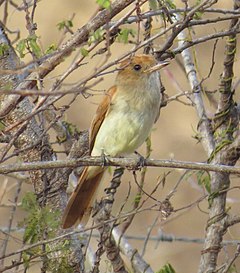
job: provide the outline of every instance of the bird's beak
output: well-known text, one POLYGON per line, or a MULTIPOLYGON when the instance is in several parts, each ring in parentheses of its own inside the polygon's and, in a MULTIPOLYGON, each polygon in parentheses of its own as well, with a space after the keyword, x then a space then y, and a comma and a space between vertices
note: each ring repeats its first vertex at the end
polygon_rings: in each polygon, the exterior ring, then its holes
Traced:
POLYGON ((168 61, 163 61, 165 62, 161 62, 145 70, 144 69, 144 73, 151 73, 155 71, 159 70, 164 67, 168 65, 170 62, 168 61))

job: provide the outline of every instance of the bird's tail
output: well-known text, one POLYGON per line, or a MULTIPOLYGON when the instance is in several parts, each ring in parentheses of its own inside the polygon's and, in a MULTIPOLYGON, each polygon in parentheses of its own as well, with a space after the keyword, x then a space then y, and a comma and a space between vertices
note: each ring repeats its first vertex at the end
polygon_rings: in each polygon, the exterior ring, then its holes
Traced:
POLYGON ((62 226, 64 229, 69 228, 78 222, 82 222, 86 223, 90 216, 94 193, 95 193, 99 185, 105 170, 105 168, 99 167, 86 167, 83 172, 79 179, 78 185, 72 194, 69 200, 66 208, 64 212, 63 217, 62 226))

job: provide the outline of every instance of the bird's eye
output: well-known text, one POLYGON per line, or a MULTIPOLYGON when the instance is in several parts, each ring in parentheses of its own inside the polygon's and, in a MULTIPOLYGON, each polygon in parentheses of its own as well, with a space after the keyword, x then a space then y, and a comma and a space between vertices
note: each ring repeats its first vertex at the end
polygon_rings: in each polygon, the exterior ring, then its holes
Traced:
POLYGON ((142 66, 141 68, 141 65, 137 64, 135 65, 133 66, 135 67, 133 67, 135 71, 137 71, 141 70, 142 66))

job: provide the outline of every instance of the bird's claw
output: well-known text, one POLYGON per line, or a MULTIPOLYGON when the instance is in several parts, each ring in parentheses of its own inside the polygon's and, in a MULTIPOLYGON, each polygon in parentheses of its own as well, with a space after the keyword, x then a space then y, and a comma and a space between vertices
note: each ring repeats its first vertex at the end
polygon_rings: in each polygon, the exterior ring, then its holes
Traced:
POLYGON ((136 151, 134 152, 138 157, 138 161, 136 167, 137 170, 141 170, 144 166, 145 168, 145 159, 141 154, 136 151))
POLYGON ((102 165, 100 166, 104 167, 107 166, 107 162, 108 162, 106 154, 105 155, 104 150, 102 150, 101 155, 102 161, 102 165))

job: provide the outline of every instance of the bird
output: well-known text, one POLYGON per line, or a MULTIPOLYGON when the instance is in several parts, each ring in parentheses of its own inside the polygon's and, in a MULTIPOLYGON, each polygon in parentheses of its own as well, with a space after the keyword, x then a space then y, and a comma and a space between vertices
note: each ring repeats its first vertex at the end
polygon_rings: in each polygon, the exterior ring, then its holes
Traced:
MULTIPOLYGON (((89 147, 91 156, 100 156, 104 154, 106 156, 116 157, 129 155, 133 153, 142 145, 149 135, 155 122, 158 120, 160 113, 160 107, 162 99, 161 86, 159 70, 168 64, 168 61, 158 63, 153 55, 139 54, 127 58, 120 63, 114 85, 106 92, 102 101, 99 105, 90 127, 89 138, 89 147)), ((90 212, 94 198, 93 198, 102 179, 103 175, 107 168, 103 166, 88 166, 84 168, 77 185, 70 197, 63 215, 62 222, 63 229, 69 228, 78 223, 87 223, 90 216, 90 212)))

